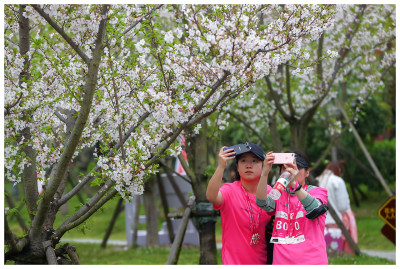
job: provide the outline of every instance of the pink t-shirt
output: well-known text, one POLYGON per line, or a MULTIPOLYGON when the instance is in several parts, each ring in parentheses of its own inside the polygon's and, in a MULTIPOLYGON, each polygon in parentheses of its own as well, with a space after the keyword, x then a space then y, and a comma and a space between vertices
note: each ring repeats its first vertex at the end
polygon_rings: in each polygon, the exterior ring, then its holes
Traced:
MULTIPOLYGON (((258 244, 250 244, 252 237, 252 233, 250 221, 250 216, 247 209, 248 205, 245 193, 242 189, 242 185, 240 181, 236 181, 232 183, 226 183, 220 188, 223 198, 221 206, 213 205, 216 210, 220 210, 222 227, 222 260, 223 264, 236 265, 266 264, 267 254, 265 235, 265 226, 269 223, 271 216, 256 205, 256 195, 247 193, 253 210, 253 215, 256 222, 260 211, 258 230, 260 238, 258 244)), ((268 185, 267 190, 268 194, 272 188, 268 185)))
MULTIPOLYGON (((305 216, 307 213, 295 194, 291 197, 285 190, 276 202, 274 229, 273 235, 280 227, 282 233, 286 231, 282 229, 285 217, 281 218, 282 222, 279 222, 279 216, 287 216, 291 221, 287 223, 285 229, 290 233, 294 233, 300 230, 298 238, 302 237, 305 241, 295 244, 275 244, 273 254, 273 265, 293 265, 297 264, 306 265, 319 265, 328 264, 324 231, 326 213, 314 219, 307 219, 305 216)), ((312 196, 320 200, 323 204, 327 204, 327 190, 323 188, 317 187, 310 190, 308 193, 312 196)))

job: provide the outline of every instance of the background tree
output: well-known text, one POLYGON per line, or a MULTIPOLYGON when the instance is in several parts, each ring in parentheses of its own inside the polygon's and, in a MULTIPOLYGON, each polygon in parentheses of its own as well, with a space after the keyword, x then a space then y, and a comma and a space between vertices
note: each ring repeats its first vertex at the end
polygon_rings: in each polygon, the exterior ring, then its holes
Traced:
MULTIPOLYGON (((357 142, 347 133, 348 127, 339 112, 337 102, 344 104, 347 113, 360 129, 371 127, 368 132, 373 137, 382 132, 394 123, 391 113, 382 101, 393 95, 395 55, 395 7, 391 5, 340 5, 336 14, 334 27, 325 31, 318 41, 309 43, 305 53, 310 57, 300 65, 307 66, 303 73, 288 63, 279 66, 277 74, 267 76, 242 98, 236 100, 233 106, 226 108, 223 117, 231 117, 233 121, 239 120, 255 139, 259 140, 265 147, 276 151, 282 148, 299 148, 307 151, 312 160, 316 160, 316 176, 323 168, 321 160, 326 160, 330 151, 336 147, 352 149, 358 159, 366 160, 355 146, 357 142), (365 118, 365 111, 375 103, 376 111, 365 118), (327 59, 311 66, 309 61, 323 57, 327 59), (312 127, 312 136, 308 136, 312 127), (348 138, 341 141, 343 135, 348 138), (368 122, 358 122, 357 119, 368 122), (378 106, 376 100, 380 100, 378 106)), ((358 172, 360 168, 352 166, 349 177, 363 178, 358 172)), ((389 182, 393 182, 393 171, 385 174, 389 182)), ((392 168, 392 162, 380 166, 384 171, 388 167, 392 168)), ((394 157, 393 147, 388 155, 394 157)), ((372 172, 368 171, 368 177, 370 178, 372 172)), ((344 150, 339 157, 344 157, 344 150)), ((378 159, 380 154, 373 154, 378 159)), ((365 140, 372 140, 364 136, 365 140)))

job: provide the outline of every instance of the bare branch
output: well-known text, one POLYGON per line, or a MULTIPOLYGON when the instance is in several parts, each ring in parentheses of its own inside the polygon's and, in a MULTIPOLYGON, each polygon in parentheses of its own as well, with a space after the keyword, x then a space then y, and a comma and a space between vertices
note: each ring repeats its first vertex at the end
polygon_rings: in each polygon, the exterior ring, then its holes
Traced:
MULTIPOLYGON (((90 208, 88 208, 84 214, 72 221, 72 217, 62 224, 55 232, 51 238, 56 242, 58 242, 60 238, 64 235, 64 233, 76 227, 85 221, 91 216, 108 201, 112 198, 117 194, 117 190, 113 189, 99 202, 97 202, 90 208)), ((110 187, 112 186, 112 182, 109 186, 110 187)))
MULTIPOLYGON (((177 175, 179 177, 190 184, 191 184, 191 181, 190 181, 185 177, 181 175, 165 164, 164 162, 160 161, 160 165, 163 166, 161 167, 167 170, 173 174, 177 175)), ((185 172, 187 173, 186 170, 185 172)))
POLYGON ((5 242, 9 245, 11 249, 7 252, 7 255, 11 255, 13 253, 17 253, 21 251, 28 245, 29 241, 27 237, 19 238, 13 233, 12 232, 9 226, 6 213, 5 215, 4 213, 4 228, 5 242))
POLYGON ((54 114, 62 121, 62 122, 67 123, 67 120, 57 111, 56 110, 54 114))
POLYGON ((266 83, 271 95, 270 95, 274 101, 275 105, 277 109, 285 120, 288 121, 292 120, 291 119, 291 118, 282 107, 279 101, 279 98, 277 93, 273 90, 271 80, 270 82, 269 76, 265 76, 266 83))
POLYGON ((290 76, 289 66, 286 65, 285 68, 286 82, 286 86, 287 100, 291 116, 295 116, 295 111, 291 97, 291 92, 290 81, 291 77, 290 76))
POLYGON ((182 154, 180 154, 179 153, 178 158, 184 170, 188 176, 191 180, 190 184, 196 184, 197 180, 195 175, 193 171, 188 165, 182 154))
POLYGON ((46 254, 46 257, 48 264, 53 265, 57 265, 57 259, 54 248, 52 247, 51 242, 52 241, 48 240, 42 243, 46 254))
POLYGON ((32 6, 48 23, 60 34, 75 51, 84 61, 87 64, 89 64, 90 60, 89 58, 81 49, 65 32, 57 23, 52 20, 48 14, 44 12, 44 10, 37 5, 32 5, 32 6))
POLYGON ((75 264, 79 265, 80 264, 81 264, 78 257, 76 253, 75 254, 76 250, 75 247, 71 246, 67 246, 66 250, 68 254, 68 255, 74 263, 75 264))
POLYGON ((231 111, 228 111, 228 114, 232 116, 237 120, 243 124, 249 129, 253 132, 254 135, 256 135, 263 145, 267 146, 268 145, 266 141, 262 138, 256 130, 249 124, 237 115, 231 111))

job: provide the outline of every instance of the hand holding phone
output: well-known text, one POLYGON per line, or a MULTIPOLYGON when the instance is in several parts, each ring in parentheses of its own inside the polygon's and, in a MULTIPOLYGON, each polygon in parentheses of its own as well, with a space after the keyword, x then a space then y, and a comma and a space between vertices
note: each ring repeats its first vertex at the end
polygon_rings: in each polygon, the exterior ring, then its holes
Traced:
POLYGON ((294 163, 295 153, 271 153, 275 156, 274 163, 275 164, 292 164, 294 163))

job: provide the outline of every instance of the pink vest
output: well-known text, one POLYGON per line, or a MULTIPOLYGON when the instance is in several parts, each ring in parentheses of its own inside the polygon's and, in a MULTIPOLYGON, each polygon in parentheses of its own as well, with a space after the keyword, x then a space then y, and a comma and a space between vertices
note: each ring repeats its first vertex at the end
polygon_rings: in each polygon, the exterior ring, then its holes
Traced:
MULTIPOLYGON (((324 234, 324 230, 326 213, 315 219, 307 219, 305 216, 307 213, 296 195, 290 196, 285 190, 279 199, 275 203, 276 207, 275 212, 275 220, 271 243, 274 238, 276 242, 274 246, 273 261, 273 265, 289 265, 293 264, 306 265, 315 265, 328 264, 324 234)), ((312 196, 320 200, 322 204, 327 204, 327 190, 323 188, 317 187, 310 190, 308 193, 312 196)))
MULTIPOLYGON (((246 196, 242 189, 241 181, 236 181, 232 183, 226 183, 220 188, 223 198, 222 204, 219 206, 214 205, 215 210, 220 210, 221 215, 222 233, 222 260, 223 264, 236 265, 266 264, 267 254, 265 235, 265 228, 271 217, 263 210, 256 205, 256 196, 247 192, 255 220, 258 223, 258 232, 260 239, 258 244, 250 244, 252 238, 252 234, 250 216, 247 209, 248 205, 246 196), (260 216, 258 220, 258 215, 260 216)), ((272 188, 268 185, 267 190, 268 194, 272 188)))

